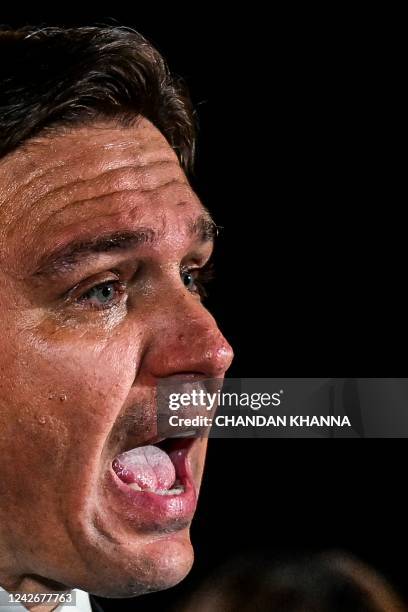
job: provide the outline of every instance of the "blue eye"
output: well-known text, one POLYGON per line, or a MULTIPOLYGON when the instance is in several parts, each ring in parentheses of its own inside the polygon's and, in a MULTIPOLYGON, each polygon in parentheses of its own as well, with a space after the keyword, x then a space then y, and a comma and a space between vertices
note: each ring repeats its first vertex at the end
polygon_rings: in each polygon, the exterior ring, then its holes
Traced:
POLYGON ((116 304, 122 292, 119 281, 108 281, 99 284, 86 291, 80 298, 81 303, 85 301, 95 308, 105 308, 116 304))
POLYGON ((194 291, 196 290, 195 281, 196 280, 194 274, 190 271, 185 271, 181 273, 181 277, 184 285, 189 291, 194 291))

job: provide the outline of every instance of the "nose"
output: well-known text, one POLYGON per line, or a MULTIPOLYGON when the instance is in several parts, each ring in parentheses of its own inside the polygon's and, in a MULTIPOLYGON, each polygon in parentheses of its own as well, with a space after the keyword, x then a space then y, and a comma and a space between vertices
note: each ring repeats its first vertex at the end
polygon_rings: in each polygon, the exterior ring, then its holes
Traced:
POLYGON ((150 375, 159 378, 180 374, 196 374, 208 378, 223 378, 233 359, 233 350, 219 329, 214 319, 197 298, 183 291, 183 295, 175 297, 169 296, 166 305, 153 315, 151 339, 147 351, 145 352, 143 368, 147 368, 150 375))

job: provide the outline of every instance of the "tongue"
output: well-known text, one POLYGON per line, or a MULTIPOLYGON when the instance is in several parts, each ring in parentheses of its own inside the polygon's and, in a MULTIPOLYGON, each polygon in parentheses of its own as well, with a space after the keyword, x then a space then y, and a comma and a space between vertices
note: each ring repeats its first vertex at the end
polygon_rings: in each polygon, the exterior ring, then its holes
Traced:
POLYGON ((149 445, 130 450, 119 455, 114 460, 112 466, 119 478, 128 484, 135 483, 142 489, 157 490, 170 489, 176 480, 175 468, 168 455, 162 450, 155 446, 149 445))

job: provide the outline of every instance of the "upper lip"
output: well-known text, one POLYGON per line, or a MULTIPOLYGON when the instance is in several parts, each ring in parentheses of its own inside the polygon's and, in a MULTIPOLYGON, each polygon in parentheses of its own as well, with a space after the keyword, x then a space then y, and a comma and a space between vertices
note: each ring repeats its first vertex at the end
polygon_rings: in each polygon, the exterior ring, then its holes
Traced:
MULTIPOLYGON (((186 439, 191 439, 195 436, 183 436, 177 433, 177 436, 173 436, 161 437, 158 436, 148 439, 142 441, 138 440, 137 442, 133 441, 130 436, 127 441, 124 445, 122 444, 115 455, 116 456, 123 453, 139 447, 151 445, 156 445, 162 442, 170 440, 178 441, 186 439)), ((186 428, 185 432, 187 433, 190 431, 191 433, 191 428, 186 428)), ((133 440, 136 440, 136 436, 134 436, 133 440)))
MULTIPOLYGON (((160 436, 156 430, 156 418, 158 413, 157 400, 157 395, 155 399, 151 398, 146 402, 142 409, 140 404, 135 397, 134 402, 123 417, 119 435, 120 439, 114 448, 115 456, 119 454, 141 446, 154 445, 172 438, 171 433, 171 427, 166 431, 160 431, 160 436), (148 431, 151 435, 146 438, 141 440, 141 429, 143 428, 148 431), (135 416, 141 414, 140 420, 135 416), (139 425, 136 428, 136 419, 139 425)), ((169 381, 185 380, 188 383, 203 383, 203 387, 205 388, 204 382, 206 379, 203 374, 197 373, 186 372, 169 377, 169 381)), ((174 434, 174 440, 182 438, 191 438, 192 427, 177 426, 177 436, 174 434)))

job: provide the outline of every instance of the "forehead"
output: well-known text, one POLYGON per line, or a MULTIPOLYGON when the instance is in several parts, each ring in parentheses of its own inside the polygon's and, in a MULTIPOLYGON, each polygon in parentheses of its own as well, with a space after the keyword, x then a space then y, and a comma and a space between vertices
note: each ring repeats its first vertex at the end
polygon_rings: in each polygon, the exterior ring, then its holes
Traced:
POLYGON ((0 161, 0 264, 5 255, 24 264, 31 262, 34 247, 40 257, 52 240, 56 247, 74 233, 86 239, 94 232, 102 232, 115 226, 129 229, 140 224, 159 225, 161 232, 167 223, 180 228, 182 219, 190 221, 203 211, 203 207, 192 190, 174 152, 163 136, 148 120, 141 118, 135 126, 125 127, 103 123, 77 128, 65 133, 39 138, 0 161))

